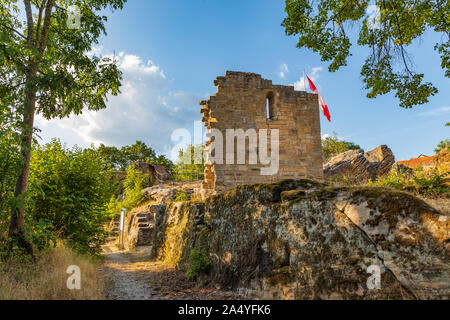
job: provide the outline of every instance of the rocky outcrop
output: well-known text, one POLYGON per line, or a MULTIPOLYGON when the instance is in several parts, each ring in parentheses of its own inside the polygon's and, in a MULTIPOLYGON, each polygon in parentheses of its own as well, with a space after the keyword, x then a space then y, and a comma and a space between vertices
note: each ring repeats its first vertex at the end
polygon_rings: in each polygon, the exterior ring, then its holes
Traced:
POLYGON ((200 187, 200 183, 187 183, 189 184, 176 186, 168 185, 163 185, 146 188, 143 190, 143 194, 147 199, 156 203, 168 203, 176 201, 177 198, 180 193, 184 194, 186 196, 186 200, 190 200, 196 197, 200 197, 200 193, 201 189, 200 187))
POLYGON ((170 180, 170 176, 167 172, 164 166, 160 165, 156 165, 138 160, 134 164, 135 168, 143 173, 148 174, 152 177, 152 179, 155 183, 156 184, 160 184, 166 182, 170 180))
POLYGON ((175 199, 177 191, 181 189, 177 187, 163 186, 154 186, 156 187, 151 187, 143 189, 143 194, 148 200, 153 201, 157 203, 167 203, 171 202, 175 199))
POLYGON ((354 183, 358 183, 376 180, 376 178, 381 176, 389 172, 395 162, 394 156, 391 150, 387 146, 383 145, 371 151, 365 153, 361 150, 351 150, 340 154, 332 158, 326 163, 324 165, 324 176, 325 180, 330 180, 337 177, 344 177, 350 180, 354 183))
POLYGON ((181 268, 190 268, 190 254, 194 248, 208 255, 213 265, 209 275, 212 279, 241 292, 252 298, 279 299, 448 299, 450 294, 450 218, 441 214, 419 199, 407 193, 381 188, 366 187, 354 188, 330 188, 311 180, 288 180, 273 184, 241 186, 229 192, 208 198, 204 203, 174 203, 155 206, 154 255, 181 268), (377 269, 380 273, 380 286, 371 287, 368 283, 376 275, 377 269))

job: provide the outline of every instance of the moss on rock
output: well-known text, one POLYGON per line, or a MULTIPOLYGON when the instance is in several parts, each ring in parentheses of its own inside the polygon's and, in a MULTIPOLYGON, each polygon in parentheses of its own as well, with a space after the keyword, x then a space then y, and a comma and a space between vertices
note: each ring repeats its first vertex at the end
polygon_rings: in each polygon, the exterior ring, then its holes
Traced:
POLYGON ((259 297, 306 299, 349 299, 440 298, 449 296, 450 288, 448 254, 445 247, 449 240, 449 224, 438 217, 438 213, 419 199, 407 193, 384 188, 365 187, 353 188, 334 188, 309 180, 285 180, 277 183, 240 186, 229 192, 214 196, 199 204, 185 203, 170 204, 160 218, 159 229, 163 228, 164 241, 159 247, 160 256, 180 268, 189 268, 189 256, 192 250, 208 251, 212 263, 210 275, 213 279, 227 285, 249 288, 259 297), (374 291, 367 288, 367 267, 377 264, 382 270, 382 289, 374 291))

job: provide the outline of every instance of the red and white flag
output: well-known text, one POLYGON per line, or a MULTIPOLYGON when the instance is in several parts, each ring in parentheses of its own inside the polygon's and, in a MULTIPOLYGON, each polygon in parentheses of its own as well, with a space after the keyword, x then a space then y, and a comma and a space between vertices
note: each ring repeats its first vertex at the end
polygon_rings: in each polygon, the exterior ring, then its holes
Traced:
POLYGON ((325 116, 327 118, 329 122, 331 122, 331 118, 329 110, 326 103, 314 84, 306 74, 306 78, 307 77, 309 83, 310 89, 313 92, 317 94, 319 98, 319 102, 325 116))

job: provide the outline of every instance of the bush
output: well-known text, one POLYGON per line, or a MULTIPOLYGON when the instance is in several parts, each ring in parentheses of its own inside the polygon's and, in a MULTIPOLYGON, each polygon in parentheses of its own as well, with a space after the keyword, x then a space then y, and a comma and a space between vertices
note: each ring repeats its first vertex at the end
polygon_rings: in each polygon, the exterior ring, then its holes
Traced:
POLYGON ((192 281, 202 274, 208 273, 212 265, 211 261, 207 253, 196 248, 193 248, 189 256, 189 260, 190 268, 186 271, 186 276, 188 280, 192 281))
POLYGON ((333 137, 327 137, 323 139, 322 140, 322 153, 325 158, 328 159, 344 152, 351 150, 362 150, 359 145, 356 144, 352 142, 342 141, 338 139, 336 132, 333 137))
POLYGON ((435 150, 435 152, 436 154, 441 152, 443 150, 450 150, 450 139, 444 139, 446 140, 441 141, 435 150))
POLYGON ((180 181, 196 181, 204 179, 204 172, 205 168, 204 163, 203 146, 199 145, 195 146, 189 145, 184 151, 180 149, 174 172, 175 180, 180 181))
POLYGON ((188 201, 188 198, 186 194, 183 190, 177 190, 175 196, 174 202, 184 202, 188 201))
POLYGON ((65 148, 58 139, 54 139, 51 143, 41 146, 36 146, 32 154, 29 184, 27 211, 28 230, 32 231, 31 236, 39 247, 45 247, 45 242, 51 238, 45 233, 50 230, 67 240, 69 245, 81 252, 97 253, 106 235, 103 225, 107 216, 107 204, 114 191, 113 175, 109 168, 99 156, 91 150, 82 150, 76 147, 69 149, 65 148))
POLYGON ((164 166, 167 172, 171 175, 173 171, 174 165, 172 162, 163 155, 157 156, 154 150, 141 141, 136 141, 136 144, 124 146, 120 149, 113 147, 106 146, 102 144, 97 148, 92 147, 92 149, 108 162, 113 169, 124 171, 128 169, 133 162, 139 160, 156 165, 160 165, 164 166))
MULTIPOLYGON (((435 153, 437 154, 439 153, 443 150, 449 150, 450 152, 450 139, 446 139, 441 141, 440 142, 436 149, 435 148, 435 153)), ((450 127, 450 123, 446 123, 445 125, 446 127, 450 127)))
POLYGON ((371 185, 387 187, 413 192, 424 195, 429 195, 429 196, 449 193, 450 191, 444 183, 444 180, 450 173, 445 173, 441 174, 435 170, 427 172, 423 170, 423 168, 419 167, 415 169, 410 173, 401 170, 395 165, 392 170, 385 176, 374 182, 368 183, 371 185))

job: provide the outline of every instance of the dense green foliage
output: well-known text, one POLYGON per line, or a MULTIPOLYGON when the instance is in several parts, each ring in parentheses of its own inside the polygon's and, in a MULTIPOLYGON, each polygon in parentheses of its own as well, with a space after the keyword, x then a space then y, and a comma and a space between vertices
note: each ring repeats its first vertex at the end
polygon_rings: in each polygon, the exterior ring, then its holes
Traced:
POLYGON ((188 198, 184 190, 177 190, 175 196, 174 202, 183 202, 188 201, 188 198))
MULTIPOLYGON (((120 212, 123 207, 128 211, 142 203, 144 199, 142 191, 145 187, 152 184, 152 177, 137 170, 131 165, 127 171, 126 177, 123 183, 123 194, 117 197, 113 195, 118 189, 110 165, 97 149, 66 148, 60 141, 55 139, 51 143, 41 146, 35 144, 32 155, 30 179, 27 194, 27 201, 22 204, 26 206, 25 236, 36 249, 45 249, 59 238, 66 240, 68 244, 79 252, 97 253, 105 234, 103 227, 103 223, 120 212)), ((21 158, 18 149, 18 143, 14 143, 14 131, 10 130, 0 136, 0 234, 5 233, 8 227, 9 216, 12 209, 23 202, 18 203, 13 194, 15 180, 19 170, 21 158)))
POLYGON ((99 154, 103 158, 108 162, 113 169, 125 171, 129 168, 131 164, 138 160, 144 161, 150 163, 157 165, 163 165, 168 173, 172 174, 174 167, 173 163, 163 155, 158 156, 154 150, 143 142, 136 140, 136 144, 124 146, 121 148, 105 146, 103 143, 98 148, 94 148, 99 154))
POLYGON ((198 145, 196 146, 188 145, 185 150, 179 150, 179 153, 174 172, 174 179, 181 181, 195 181, 204 179, 204 167, 205 161, 203 151, 203 145, 198 145))
MULTIPOLYGON (((105 17, 99 16, 95 13, 106 8, 118 9, 123 7, 123 0, 93 0, 88 2, 53 0, 34 1, 23 0, 23 8, 19 6, 17 0, 0 0, 0 65, 1 125, 8 125, 8 137, 18 149, 14 154, 19 155, 10 171, 17 181, 14 185, 7 176, 0 178, 5 184, 0 191, 7 201, 3 202, 1 210, 2 220, 5 212, 11 215, 9 235, 30 253, 32 250, 24 235, 25 219, 33 227, 29 228, 34 231, 49 228, 34 221, 30 214, 25 215, 25 207, 30 208, 26 200, 29 177, 35 113, 40 113, 46 118, 65 117, 73 113, 80 114, 85 107, 92 110, 98 110, 106 107, 105 102, 107 94, 118 94, 120 85, 121 73, 114 61, 109 58, 101 59, 86 54, 97 41, 101 33, 105 32, 104 25, 105 17), (78 30, 72 30, 67 27, 68 14, 67 5, 78 4, 83 18, 78 30), (13 188, 15 197, 10 201, 13 188), (4 118, 5 114, 11 122, 4 118)), ((8 162, 11 149, 8 145, 8 150, 2 150, 8 162)))
POLYGON ((108 213, 111 218, 119 214, 122 208, 128 211, 138 206, 143 202, 145 198, 142 191, 146 187, 152 184, 151 176, 143 173, 136 169, 133 164, 132 164, 127 171, 123 186, 123 192, 120 196, 111 198, 108 207, 108 213))
POLYGON ((446 139, 440 142, 435 150, 436 153, 438 153, 442 151, 443 150, 450 150, 450 139, 446 139))
MULTIPOLYGON (((440 142, 435 150, 435 153, 438 153, 445 149, 450 150, 450 139, 445 139, 440 142)), ((446 123, 445 126, 450 127, 450 123, 446 123)))
POLYGON ((189 256, 188 262, 190 266, 186 272, 187 279, 192 281, 196 279, 199 275, 206 274, 211 269, 212 263, 207 252, 196 248, 193 248, 189 256))
POLYGON ((7 131, 2 129, 6 126, 0 121, 1 132, 0 130, 0 234, 7 230, 11 209, 19 205, 19 199, 14 198, 14 185, 23 162, 23 159, 20 154, 19 149, 19 139, 17 134, 9 127, 7 131))
POLYGON ((0 93, 0 236, 8 230, 9 218, 13 209, 19 206, 23 206, 23 199, 14 197, 14 189, 16 180, 24 163, 24 159, 20 153, 20 114, 14 109, 9 108, 7 105, 3 104, 3 97, 0 93))
POLYGON ((30 177, 28 193, 29 199, 27 209, 28 216, 34 223, 29 225, 34 228, 36 224, 47 227, 61 238, 66 239, 71 246, 82 252, 95 252, 99 250, 104 234, 102 226, 106 218, 106 207, 114 191, 114 184, 111 170, 98 155, 90 150, 83 150, 76 147, 67 150, 57 139, 51 143, 34 148, 32 156, 30 177))
POLYGON ((107 95, 118 95, 121 84, 122 74, 117 65, 117 61, 109 57, 100 58, 87 53, 97 44, 100 36, 106 34, 105 23, 107 18, 101 14, 106 9, 117 10, 123 7, 125 0, 91 0, 87 1, 69 0, 0 0, 0 98, 2 114, 17 114, 14 125, 19 138, 16 142, 23 160, 18 162, 19 170, 14 188, 15 204, 10 208, 11 214, 9 236, 16 239, 31 254, 31 247, 25 240, 24 229, 26 217, 25 205, 30 169, 35 114, 40 114, 47 119, 68 117, 72 114, 81 114, 85 109, 96 110, 106 108, 107 95), (69 27, 69 19, 71 12, 67 9, 75 4, 79 11, 79 24, 74 28, 69 27))
POLYGON ((450 172, 444 173, 440 173, 435 170, 428 172, 419 167, 410 172, 409 172, 398 167, 394 167, 386 176, 380 178, 374 182, 370 182, 369 185, 388 187, 430 196, 444 194, 449 194, 450 190, 445 184, 445 178, 449 176, 450 172))
POLYGON ((336 134, 332 137, 327 137, 323 139, 322 140, 322 152, 323 156, 327 159, 335 156, 341 153, 345 152, 349 150, 357 150, 361 149, 360 146, 352 142, 343 141, 338 138, 336 134))
POLYGON ((329 71, 334 72, 347 65, 348 59, 351 54, 351 47, 354 42, 369 49, 369 54, 362 68, 361 73, 365 86, 369 91, 366 97, 373 98, 395 91, 401 107, 407 108, 428 102, 430 97, 439 92, 430 82, 424 82, 424 74, 418 73, 413 69, 414 63, 407 52, 408 48, 419 41, 428 32, 435 32, 441 35, 441 42, 436 44, 434 48, 441 57, 441 65, 446 77, 450 77, 450 24, 449 20, 450 2, 446 0, 401 0, 375 1, 380 11, 379 28, 372 27, 372 19, 366 11, 368 6, 375 3, 368 0, 322 0, 318 1, 308 0, 286 0, 286 10, 287 15, 282 24, 285 28, 286 34, 299 36, 297 48, 307 48, 319 53, 323 61, 330 61, 329 71), (356 27, 359 21, 359 39, 353 39, 352 32, 348 29, 356 27))

